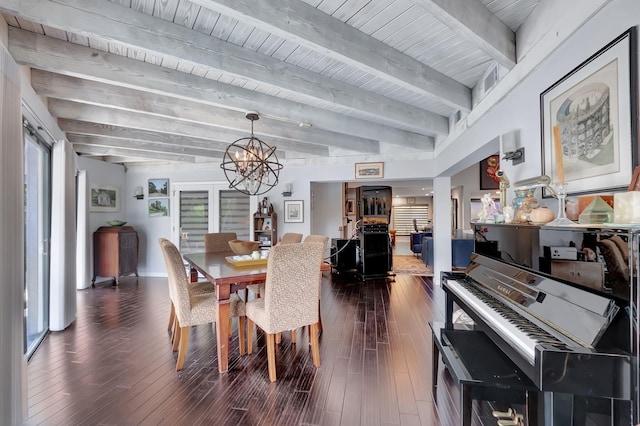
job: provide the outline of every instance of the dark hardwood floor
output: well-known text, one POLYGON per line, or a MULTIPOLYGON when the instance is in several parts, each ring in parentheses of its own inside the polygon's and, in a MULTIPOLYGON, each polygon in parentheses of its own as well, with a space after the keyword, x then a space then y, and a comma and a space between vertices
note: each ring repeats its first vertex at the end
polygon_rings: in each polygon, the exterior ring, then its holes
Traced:
MULTIPOLYGON (((28 364, 28 425, 213 425, 458 425, 458 394, 449 374, 441 366, 437 409, 433 401, 431 370, 431 337, 428 322, 443 318, 444 294, 427 278, 399 275, 394 280, 351 281, 325 272, 321 304, 324 329, 320 342, 322 366, 313 368, 306 330, 298 330, 298 344, 292 344, 287 333, 277 351, 278 382, 269 383, 264 338, 257 336, 253 355, 239 356, 236 323, 230 350, 230 372, 218 374, 215 344, 215 328, 207 326, 192 327, 188 354, 183 371, 175 372, 176 354, 171 352, 167 325, 169 306, 166 278, 122 277, 119 288, 106 284, 77 292, 78 308, 77 320, 66 331, 50 333, 28 364)), ((477 404, 473 424, 483 424, 483 408, 477 404)))

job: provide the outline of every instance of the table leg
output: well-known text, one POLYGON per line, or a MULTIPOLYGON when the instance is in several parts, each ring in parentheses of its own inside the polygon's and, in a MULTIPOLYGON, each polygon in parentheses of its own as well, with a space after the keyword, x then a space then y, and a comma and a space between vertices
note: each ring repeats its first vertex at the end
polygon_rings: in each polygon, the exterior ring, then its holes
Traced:
POLYGON ((190 282, 197 282, 198 280, 198 272, 192 265, 190 268, 190 282))
POLYGON ((218 303, 216 326, 217 352, 219 372, 228 372, 228 365, 230 329, 229 323, 230 313, 230 285, 218 285, 216 291, 218 303))

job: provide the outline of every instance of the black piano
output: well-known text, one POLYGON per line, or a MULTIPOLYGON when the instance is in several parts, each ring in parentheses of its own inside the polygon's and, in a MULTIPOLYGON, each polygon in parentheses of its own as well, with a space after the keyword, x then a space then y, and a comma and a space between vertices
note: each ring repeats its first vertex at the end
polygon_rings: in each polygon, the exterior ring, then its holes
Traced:
POLYGON ((453 330, 454 306, 460 307, 473 321, 473 330, 483 333, 496 348, 517 366, 518 371, 525 376, 522 380, 532 383, 537 392, 535 400, 536 422, 542 425, 633 425, 638 421, 633 402, 637 391, 636 372, 633 346, 636 338, 631 334, 629 300, 584 288, 537 271, 474 252, 469 266, 464 273, 443 273, 441 277, 442 287, 446 294, 446 315, 443 330, 453 330))

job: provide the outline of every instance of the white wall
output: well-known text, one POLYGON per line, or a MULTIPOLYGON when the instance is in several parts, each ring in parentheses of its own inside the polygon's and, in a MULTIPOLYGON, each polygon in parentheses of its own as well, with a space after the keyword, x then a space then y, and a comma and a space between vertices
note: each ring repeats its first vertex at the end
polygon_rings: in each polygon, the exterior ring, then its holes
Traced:
MULTIPOLYGON (((77 169, 86 171, 87 189, 87 199, 89 202, 91 184, 115 186, 120 189, 120 211, 111 213, 99 212, 89 212, 85 233, 87 241, 88 258, 93 259, 93 234, 100 226, 107 226, 106 221, 118 219, 130 222, 126 225, 136 226, 130 220, 127 205, 131 202, 133 191, 128 188, 126 182, 125 170, 123 166, 95 160, 85 157, 78 157, 76 163, 77 169)), ((85 288, 90 286, 91 282, 77 283, 78 288, 85 288)), ((93 265, 91 261, 86 269, 93 278, 93 265)), ((111 277, 98 277, 97 282, 108 280, 111 277)))

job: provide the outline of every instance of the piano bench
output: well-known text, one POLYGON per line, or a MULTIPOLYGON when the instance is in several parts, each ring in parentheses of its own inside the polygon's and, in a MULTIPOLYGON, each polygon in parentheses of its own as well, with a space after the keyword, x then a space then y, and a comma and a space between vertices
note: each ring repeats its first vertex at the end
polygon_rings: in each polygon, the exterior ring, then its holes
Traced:
POLYGON ((432 330, 433 348, 432 369, 433 391, 434 402, 437 406, 437 384, 440 355, 460 389, 460 412, 461 426, 471 426, 472 406, 472 399, 526 405, 526 417, 529 425, 537 425, 538 390, 531 380, 501 351, 494 344, 483 332, 465 329, 446 329, 443 323, 434 322, 429 324, 432 330))

